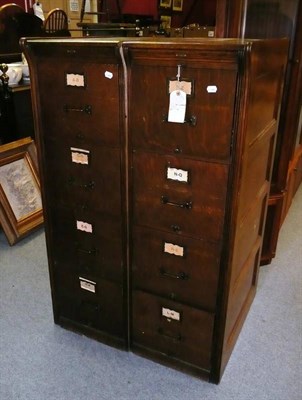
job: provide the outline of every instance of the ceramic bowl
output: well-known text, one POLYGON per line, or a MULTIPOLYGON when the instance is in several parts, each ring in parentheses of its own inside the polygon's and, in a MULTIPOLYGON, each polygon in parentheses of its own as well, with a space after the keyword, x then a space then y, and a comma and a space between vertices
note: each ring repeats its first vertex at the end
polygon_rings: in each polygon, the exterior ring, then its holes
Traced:
POLYGON ((24 78, 29 78, 29 69, 28 64, 23 64, 25 63, 21 64, 22 70, 23 79, 24 78))
POLYGON ((9 85, 17 85, 20 81, 22 78, 23 72, 22 67, 22 63, 9 63, 8 65, 7 63, 8 69, 6 73, 9 77, 9 81, 8 82, 9 85))

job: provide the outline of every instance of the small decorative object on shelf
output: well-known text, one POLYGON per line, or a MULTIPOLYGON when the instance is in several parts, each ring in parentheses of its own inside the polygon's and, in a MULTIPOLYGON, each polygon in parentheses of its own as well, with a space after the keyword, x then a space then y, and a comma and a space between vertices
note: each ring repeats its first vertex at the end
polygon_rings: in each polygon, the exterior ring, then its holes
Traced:
POLYGON ((4 96, 7 96, 8 94, 8 87, 9 77, 7 73, 8 69, 8 68, 7 64, 3 64, 5 63, 1 64, 0 65, 0 70, 1 72, 0 79, 3 86, 3 90, 4 96))

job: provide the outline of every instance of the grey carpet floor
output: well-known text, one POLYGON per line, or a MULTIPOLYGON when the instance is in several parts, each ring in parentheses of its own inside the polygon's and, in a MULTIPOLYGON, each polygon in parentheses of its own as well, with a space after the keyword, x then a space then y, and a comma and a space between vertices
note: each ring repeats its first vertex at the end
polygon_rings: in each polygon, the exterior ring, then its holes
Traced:
POLYGON ((302 400, 302 394, 302 320, 302 262, 302 188, 300 188, 280 233, 277 254, 271 265, 261 267, 257 294, 220 385, 213 385, 130 353, 115 349, 61 328, 53 323, 44 234, 43 228, 12 247, 8 245, 4 234, 0 232, 0 400, 173 400, 302 400))

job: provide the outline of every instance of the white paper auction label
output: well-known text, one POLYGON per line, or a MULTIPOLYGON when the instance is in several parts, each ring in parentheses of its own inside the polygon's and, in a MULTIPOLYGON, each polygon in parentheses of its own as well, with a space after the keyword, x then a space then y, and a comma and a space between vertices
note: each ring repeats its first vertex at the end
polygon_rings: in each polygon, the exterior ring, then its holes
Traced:
POLYGON ((87 232, 88 233, 92 233, 93 231, 92 224, 91 224, 87 222, 77 220, 76 223, 77 229, 81 231, 87 232))
POLYGON ((183 182, 188 182, 189 177, 189 173, 187 170, 177 169, 172 167, 168 167, 167 170, 167 178, 169 179, 178 181, 183 182))
POLYGON ((170 254, 181 257, 184 257, 184 247, 174 244, 166 242, 164 244, 164 252, 170 254))
POLYGON ((180 321, 180 313, 174 310, 172 310, 168 308, 162 307, 162 316, 167 317, 165 318, 172 319, 178 321, 180 321))
POLYGON ((81 277, 79 277, 80 284, 80 288, 84 290, 91 291, 89 292, 95 293, 96 291, 96 282, 92 281, 89 280, 81 277))
POLYGON ((109 71, 105 71, 104 76, 108 79, 112 79, 113 77, 113 73, 109 71))
POLYGON ((186 98, 187 96, 185 92, 181 90, 175 90, 170 93, 170 99, 168 117, 168 122, 183 123, 185 122, 185 118, 187 102, 186 98))
POLYGON ((210 93, 215 93, 219 90, 218 89, 216 85, 211 85, 207 86, 207 92, 210 93))

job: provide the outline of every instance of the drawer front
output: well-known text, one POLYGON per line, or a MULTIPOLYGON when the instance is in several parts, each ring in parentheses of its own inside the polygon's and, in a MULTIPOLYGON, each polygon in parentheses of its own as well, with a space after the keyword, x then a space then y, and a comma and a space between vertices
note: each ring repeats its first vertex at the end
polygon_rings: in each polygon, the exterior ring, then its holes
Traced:
POLYGON ((123 274, 124 261, 122 243, 122 226, 120 221, 113 220, 110 216, 94 214, 90 218, 88 214, 82 215, 76 213, 69 209, 50 209, 51 217, 51 231, 52 249, 54 265, 60 268, 67 268, 73 271, 82 271, 96 276, 121 282, 123 274))
POLYGON ((218 244, 193 239, 185 237, 144 228, 136 227, 133 234, 132 287, 142 289, 173 300, 212 311, 215 311, 219 271, 220 249, 218 244))
POLYGON ((233 112, 235 101, 237 71, 233 69, 201 68, 190 68, 190 65, 184 65, 182 69, 182 78, 192 83, 192 95, 186 97, 186 123, 167 122, 168 111, 171 105, 169 90, 169 80, 175 80, 177 73, 177 64, 174 60, 175 66, 165 67, 159 67, 155 65, 136 65, 132 67, 132 76, 136 77, 131 81, 130 94, 129 130, 133 148, 140 149, 148 149, 154 151, 161 151, 165 153, 180 153, 184 155, 191 155, 211 159, 228 160, 230 155, 230 148, 233 120, 233 112), (152 104, 152 112, 149 111, 152 104))
POLYGON ((214 317, 212 314, 199 310, 174 302, 139 291, 133 292, 133 323, 132 332, 134 344, 165 354, 169 357, 178 359, 185 362, 190 363, 204 369, 210 369, 211 352, 214 317))
POLYGON ((118 149, 110 149, 99 146, 83 146, 80 148, 62 144, 48 142, 45 151, 46 172, 48 176, 48 183, 46 188, 49 198, 51 204, 64 207, 74 207, 92 210, 115 216, 121 216, 121 190, 120 161, 120 154, 118 149))
POLYGON ((86 63, 82 60, 66 61, 57 65, 55 70, 52 70, 48 73, 43 71, 39 77, 42 129, 48 137, 54 137, 61 140, 64 140, 69 137, 88 140, 92 143, 99 143, 114 146, 118 146, 120 142, 119 119, 119 67, 116 65, 111 65, 91 63, 86 63), (69 86, 67 83, 68 76, 78 75, 84 86, 69 86), (111 78, 106 77, 112 74, 111 78))
POLYGON ((228 172, 228 165, 209 163, 181 158, 142 153, 136 152, 133 157, 134 206, 134 223, 177 233, 216 241, 221 240, 224 219, 228 172))
POLYGON ((125 322, 123 314, 124 304, 122 288, 114 283, 102 280, 98 280, 92 281, 81 276, 64 274, 56 274, 55 288, 56 292, 56 304, 59 317, 66 318, 74 322, 117 336, 124 336, 124 332, 125 322))

